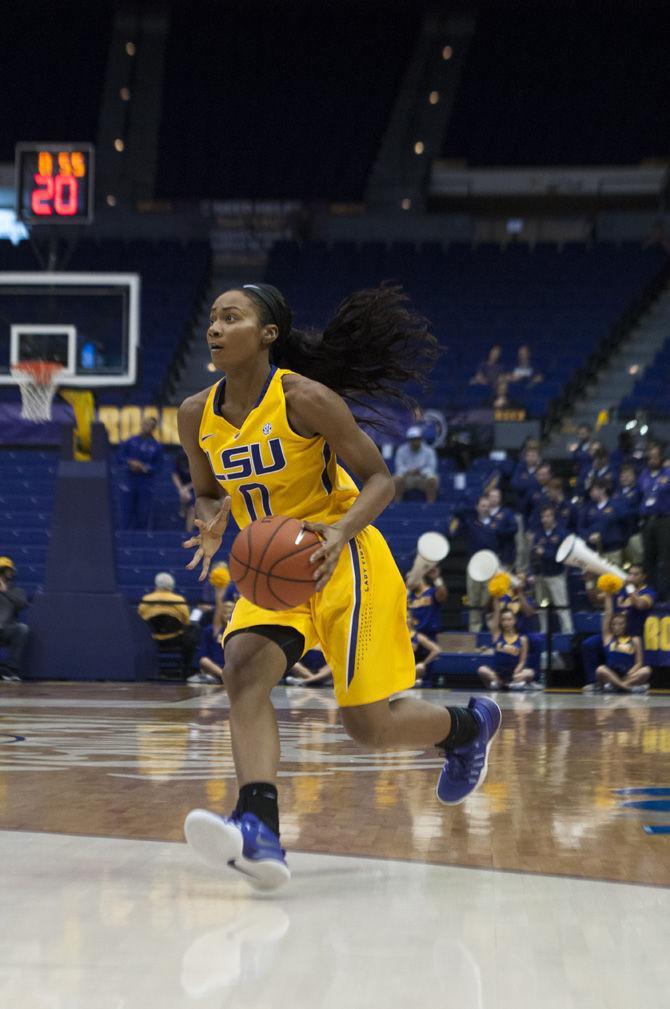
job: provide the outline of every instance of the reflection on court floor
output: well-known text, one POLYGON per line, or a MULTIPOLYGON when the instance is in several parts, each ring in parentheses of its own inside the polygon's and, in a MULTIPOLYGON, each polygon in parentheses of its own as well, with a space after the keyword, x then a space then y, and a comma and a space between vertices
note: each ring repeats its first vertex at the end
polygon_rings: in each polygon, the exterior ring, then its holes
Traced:
POLYGON ((29 1009, 286 1009, 373 1009, 425 1004, 482 1009, 606 1009, 665 1004, 670 978, 670 858, 665 770, 670 750, 669 697, 626 698, 567 695, 503 697, 504 723, 484 787, 462 806, 447 810, 433 798, 440 760, 434 751, 367 752, 346 738, 329 693, 296 689, 275 691, 283 756, 281 784, 282 837, 294 876, 288 888, 269 899, 258 899, 235 874, 208 870, 181 843, 183 816, 196 805, 227 813, 236 799, 225 693, 216 688, 136 685, 4 685, 0 699, 0 898, 7 926, 0 934, 0 989, 3 1004, 29 1009))
MULTIPOLYGON (((670 752, 669 697, 583 697, 577 694, 503 697, 504 719, 484 787, 462 806, 447 811, 434 800, 434 787, 440 762, 437 752, 407 749, 379 753, 362 749, 347 739, 328 691, 275 690, 283 758, 280 783, 282 838, 289 850, 397 859, 667 885, 670 881, 670 855, 663 834, 644 830, 669 823, 665 808, 627 804, 621 789, 664 787, 663 770, 670 752)), ((197 805, 224 813, 233 807, 236 796, 225 693, 217 688, 195 690, 179 686, 43 685, 35 692, 29 684, 3 689, 0 711, 0 828, 181 841, 183 817, 197 805)), ((444 692, 443 701, 460 697, 444 692)))

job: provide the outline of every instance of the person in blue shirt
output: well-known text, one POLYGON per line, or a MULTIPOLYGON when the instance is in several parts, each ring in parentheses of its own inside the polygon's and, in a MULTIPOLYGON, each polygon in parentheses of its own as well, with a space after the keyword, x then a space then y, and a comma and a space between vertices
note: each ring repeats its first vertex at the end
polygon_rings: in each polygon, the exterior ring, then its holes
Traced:
POLYGON ((610 490, 615 484, 615 475, 610 462, 608 452, 600 442, 592 442, 592 456, 591 465, 580 472, 577 481, 577 491, 581 496, 586 494, 595 480, 605 480, 610 490))
POLYGON ((207 683, 221 686, 223 682, 224 655, 221 643, 222 634, 230 619, 234 604, 217 600, 212 621, 208 626, 204 627, 200 638, 199 661, 199 672, 188 677, 187 682, 192 683, 207 683))
POLYGON ((542 491, 537 476, 541 461, 538 442, 530 438, 526 443, 521 459, 517 465, 511 478, 510 485, 516 496, 516 506, 519 517, 519 534, 517 540, 517 569, 526 570, 529 562, 529 538, 528 533, 532 510, 533 495, 542 491))
POLYGON ((621 564, 623 559, 623 549, 626 541, 624 526, 624 518, 625 506, 611 499, 607 482, 596 478, 589 490, 589 501, 583 505, 579 515, 578 533, 590 547, 614 564, 621 564))
MULTIPOLYGON (((468 559, 481 550, 490 550, 496 553, 498 546, 498 533, 491 523, 489 497, 485 494, 478 499, 474 513, 465 511, 459 518, 452 520, 450 531, 452 535, 463 529, 467 535, 468 545, 467 553, 468 559)), ((488 602, 488 590, 486 582, 476 582, 466 571, 466 588, 469 606, 469 630, 475 634, 482 628, 482 609, 488 602)))
POLYGON ((553 477, 549 482, 547 489, 547 493, 549 500, 549 504, 554 508, 557 524, 567 531, 567 533, 575 532, 577 528, 578 518, 578 508, 576 502, 567 497, 565 493, 563 481, 558 477, 553 477))
POLYGON ((642 501, 640 507, 640 517, 643 523, 644 566, 652 584, 656 588, 660 601, 670 600, 670 466, 664 464, 663 453, 660 445, 654 443, 648 449, 648 465, 640 475, 639 484, 642 494, 642 501))
MULTIPOLYGON (((514 581, 508 593, 499 598, 501 608, 511 610, 515 615, 517 630, 528 638, 528 652, 526 664, 533 671, 535 681, 539 681, 542 651, 545 641, 545 636, 537 631, 537 611, 532 598, 528 594, 528 585, 525 573, 520 572, 515 575, 514 581)), ((494 610, 496 601, 494 599, 494 610)))
POLYGON ((195 496, 189 468, 188 458, 182 448, 176 455, 171 479, 179 498, 179 516, 184 520, 186 532, 191 532, 194 526, 195 514, 195 496))
POLYGON ((647 584, 647 577, 643 565, 637 564, 631 566, 628 572, 627 582, 623 590, 614 597, 614 612, 624 612, 627 616, 628 631, 631 635, 644 640, 644 626, 648 613, 656 603, 657 595, 653 588, 647 584))
POLYGON ((617 690, 628 693, 646 693, 651 673, 650 667, 644 664, 642 645, 640 637, 631 635, 627 627, 626 613, 620 612, 615 614, 611 596, 606 596, 602 627, 602 641, 605 658, 604 663, 598 666, 596 673, 598 682, 604 690, 617 690))
POLYGON ((408 613, 408 627, 410 632, 411 642, 415 657, 415 687, 435 686, 433 674, 428 672, 428 667, 441 655, 441 649, 438 643, 426 634, 419 631, 415 627, 410 613, 408 613))
POLYGON ((518 509, 526 522, 530 516, 532 494, 540 489, 537 475, 541 462, 538 443, 530 439, 526 444, 523 454, 513 473, 510 484, 517 496, 517 503, 518 509))
MULTIPOLYGON (((629 570, 626 584, 622 590, 614 596, 613 607, 615 612, 626 614, 628 630, 632 637, 638 637, 644 642, 644 625, 646 618, 656 601, 656 593, 647 583, 646 572, 641 564, 632 564, 629 570)), ((604 660, 604 656, 601 633, 584 638, 581 647, 582 662, 584 673, 585 684, 583 689, 587 692, 591 691, 596 681, 596 669, 604 660)), ((594 593, 588 593, 594 605, 604 605, 604 596, 594 593)))
POLYGON ((160 471, 163 463, 163 448, 153 435, 158 421, 151 416, 143 420, 140 434, 132 437, 122 443, 119 448, 118 459, 123 468, 119 487, 121 494, 122 525, 124 529, 147 529, 151 512, 156 474, 160 471))
POLYGON ((494 652, 491 665, 483 664, 478 668, 478 674, 489 690, 509 689, 514 690, 522 690, 534 681, 534 671, 527 667, 528 642, 527 637, 519 632, 514 613, 508 608, 501 608, 499 600, 495 600, 491 628, 494 652))
POLYGON ((625 561, 635 564, 642 562, 643 552, 642 539, 639 532, 639 513, 641 501, 641 492, 637 484, 637 472, 633 463, 624 463, 620 470, 617 490, 613 496, 613 501, 619 506, 625 541, 623 556, 625 561))
POLYGON ((591 447, 593 443, 592 430, 590 424, 579 424, 577 431, 577 441, 569 446, 572 457, 575 463, 575 475, 579 475, 584 469, 588 469, 591 464, 591 447))
POLYGON ((551 464, 543 462, 538 467, 536 473, 537 488, 531 491, 527 499, 528 509, 528 516, 531 523, 535 514, 539 514, 542 507, 551 503, 549 496, 549 488, 552 478, 551 464))
MULTIPOLYGON (((566 534, 564 529, 557 525, 553 507, 545 505, 540 514, 542 529, 532 535, 531 546, 531 557, 535 576, 535 593, 538 603, 547 598, 556 608, 561 631, 567 634, 573 634, 573 626, 569 603, 565 570, 564 565, 556 561, 556 553, 566 534)), ((539 615, 542 632, 547 633, 547 610, 541 607, 539 615)))
POLYGON ((509 508, 502 505, 502 495, 499 487, 493 487, 488 491, 489 503, 489 514, 492 528, 497 532, 498 544, 496 552, 503 566, 511 569, 515 566, 516 554, 516 537, 518 529, 518 523, 513 511, 509 508))
POLYGON ((610 463, 615 473, 620 477, 621 471, 624 466, 632 465, 637 473, 635 462, 635 448, 634 439, 632 433, 624 430, 618 434, 617 447, 610 454, 610 463))
POLYGON ((412 619, 412 626, 418 632, 432 638, 442 631, 442 604, 447 600, 447 589, 437 566, 428 571, 421 579, 418 584, 408 590, 408 611, 412 619))

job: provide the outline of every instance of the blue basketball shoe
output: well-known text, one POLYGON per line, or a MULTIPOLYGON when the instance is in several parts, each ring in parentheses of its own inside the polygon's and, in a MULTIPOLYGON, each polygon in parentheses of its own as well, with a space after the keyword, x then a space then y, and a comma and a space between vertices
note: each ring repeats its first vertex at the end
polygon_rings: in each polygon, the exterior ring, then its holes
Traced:
POLYGON ((470 743, 445 751, 445 761, 436 789, 437 798, 444 804, 453 805, 461 803, 481 785, 486 777, 489 748, 501 724, 501 710, 494 700, 488 697, 477 698, 471 697, 468 707, 479 724, 478 736, 470 743))
POLYGON ((195 809, 187 815, 184 825, 184 833, 189 846, 209 865, 219 870, 228 867, 243 875, 251 886, 258 890, 268 891, 278 889, 290 880, 290 872, 285 859, 285 851, 281 848, 278 836, 253 813, 233 814, 229 819, 205 810, 195 809))

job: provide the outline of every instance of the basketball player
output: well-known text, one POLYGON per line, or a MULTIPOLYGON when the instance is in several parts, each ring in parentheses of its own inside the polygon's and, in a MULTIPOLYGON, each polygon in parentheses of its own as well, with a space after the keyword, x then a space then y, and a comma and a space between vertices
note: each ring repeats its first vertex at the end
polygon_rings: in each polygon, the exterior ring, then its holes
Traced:
POLYGON ((268 513, 298 518, 322 540, 314 555, 316 592, 307 603, 286 611, 265 611, 242 597, 224 634, 224 678, 230 702, 230 728, 239 792, 236 808, 229 818, 194 809, 185 820, 187 842, 212 866, 234 868, 259 889, 274 889, 291 878, 280 843, 276 779, 280 756, 278 728, 269 694, 290 666, 319 640, 331 670, 345 730, 365 747, 438 746, 446 758, 437 786, 437 799, 446 804, 460 803, 485 779, 488 749, 501 723, 500 709, 490 698, 471 699, 468 706, 443 708, 413 697, 393 697, 414 685, 415 664, 406 615, 406 588, 385 540, 371 524, 394 498, 394 482, 379 451, 358 425, 345 401, 403 399, 402 383, 423 378, 438 350, 424 320, 408 311, 403 294, 392 286, 358 292, 345 299, 322 334, 304 334, 292 328, 292 313, 281 292, 268 284, 250 284, 223 293, 213 303, 207 336, 213 364, 225 375, 220 382, 184 401, 179 412, 180 440, 188 456, 196 496, 197 534, 184 545, 197 548, 189 568, 202 564, 201 580, 205 579, 231 514, 240 528, 268 513), (338 455, 360 483, 361 490, 338 464, 338 455))

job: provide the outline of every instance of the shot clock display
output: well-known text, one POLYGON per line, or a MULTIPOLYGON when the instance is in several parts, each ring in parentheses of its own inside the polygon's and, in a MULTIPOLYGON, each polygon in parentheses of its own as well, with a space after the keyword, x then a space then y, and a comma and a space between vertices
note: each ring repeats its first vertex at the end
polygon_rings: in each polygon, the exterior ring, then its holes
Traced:
POLYGON ((19 219, 32 225, 45 224, 51 225, 67 223, 76 224, 92 223, 93 217, 94 147, 90 144, 60 143, 21 143, 16 145, 15 163, 16 175, 16 212, 19 219))

